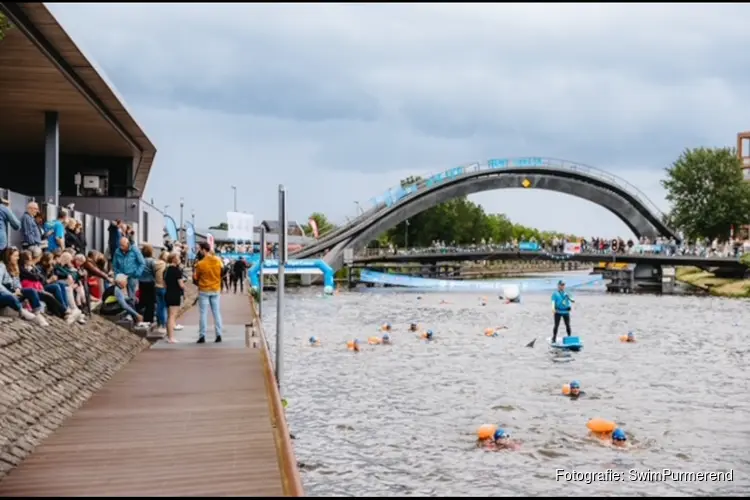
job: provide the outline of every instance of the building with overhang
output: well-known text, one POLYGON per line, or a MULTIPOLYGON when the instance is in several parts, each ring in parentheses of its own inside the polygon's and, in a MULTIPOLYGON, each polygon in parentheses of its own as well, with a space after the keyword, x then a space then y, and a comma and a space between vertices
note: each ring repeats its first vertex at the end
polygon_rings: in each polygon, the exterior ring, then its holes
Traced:
POLYGON ((121 219, 140 225, 142 231, 161 239, 164 226, 162 212, 140 199, 146 185, 155 158, 156 148, 105 75, 71 38, 43 3, 0 2, 0 10, 11 24, 0 41, 0 187, 55 206, 75 205, 75 210, 103 219, 121 219))

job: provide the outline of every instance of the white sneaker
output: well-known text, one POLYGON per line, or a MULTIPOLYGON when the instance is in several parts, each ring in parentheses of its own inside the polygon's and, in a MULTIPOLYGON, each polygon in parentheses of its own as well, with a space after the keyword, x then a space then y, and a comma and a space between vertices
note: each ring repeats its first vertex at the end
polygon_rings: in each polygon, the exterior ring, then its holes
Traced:
POLYGON ((21 318, 28 321, 32 321, 36 320, 36 316, 26 309, 25 308, 21 308, 20 313, 19 313, 21 318))
POLYGON ((87 318, 86 316, 82 314, 82 315, 78 317, 77 322, 80 324, 86 324, 87 320, 87 318))
POLYGON ((180 331, 184 329, 183 325, 178 324, 176 325, 175 326, 175 331, 180 331))
POLYGON ((49 324, 46 320, 41 314, 37 314, 34 319, 38 325, 42 326, 43 327, 47 327, 50 325, 49 324))
POLYGON ((167 331, 165 327, 158 327, 155 331, 160 334, 166 334, 167 331))

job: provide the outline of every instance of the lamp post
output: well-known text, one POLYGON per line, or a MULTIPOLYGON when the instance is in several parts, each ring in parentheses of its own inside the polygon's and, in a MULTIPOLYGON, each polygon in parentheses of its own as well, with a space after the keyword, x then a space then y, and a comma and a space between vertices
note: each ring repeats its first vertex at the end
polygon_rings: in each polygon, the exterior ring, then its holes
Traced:
POLYGON ((407 249, 408 249, 408 237, 409 231, 408 229, 410 224, 408 218, 405 222, 405 232, 404 236, 405 240, 405 244, 404 248, 407 249))
POLYGON ((193 226, 194 228, 195 226, 195 210, 193 209, 191 209, 191 222, 193 226))
POLYGON ((164 207, 164 211, 163 211, 165 215, 169 215, 167 213, 167 211, 170 205, 165 205, 164 207))
POLYGON ((237 212, 237 187, 235 186, 231 186, 231 187, 233 191, 233 211, 236 212, 237 212))
POLYGON ((362 210, 359 202, 358 201, 354 201, 354 203, 356 207, 356 216, 362 215, 360 214, 363 213, 363 210, 362 210))
POLYGON ((184 222, 183 218, 184 200, 183 198, 180 198, 180 227, 179 238, 181 242, 184 241, 184 222))

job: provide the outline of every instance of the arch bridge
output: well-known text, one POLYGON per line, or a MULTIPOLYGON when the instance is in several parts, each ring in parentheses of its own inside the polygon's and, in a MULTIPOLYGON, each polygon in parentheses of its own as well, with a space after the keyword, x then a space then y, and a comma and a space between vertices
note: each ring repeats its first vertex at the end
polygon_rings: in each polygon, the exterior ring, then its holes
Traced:
POLYGON ((678 235, 665 223, 666 217, 644 193, 625 180, 596 168, 573 162, 551 158, 528 157, 524 158, 491 159, 484 163, 477 162, 450 169, 413 183, 390 189, 383 195, 372 200, 374 206, 345 225, 323 236, 314 244, 295 253, 292 257, 298 259, 325 254, 324 260, 335 270, 343 266, 343 251, 347 248, 360 248, 385 231, 425 210, 455 198, 489 190, 512 188, 541 189, 560 192, 585 199, 605 208, 622 220, 636 236, 653 238, 661 236, 679 240, 678 235))

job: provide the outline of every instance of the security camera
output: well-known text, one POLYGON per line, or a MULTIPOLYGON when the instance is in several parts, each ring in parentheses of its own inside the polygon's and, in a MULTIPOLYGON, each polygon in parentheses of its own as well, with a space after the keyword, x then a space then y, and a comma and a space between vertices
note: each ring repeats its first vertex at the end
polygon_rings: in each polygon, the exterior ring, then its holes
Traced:
POLYGON ((130 205, 130 209, 131 208, 133 209, 137 207, 137 204, 134 202, 133 201, 130 205))

